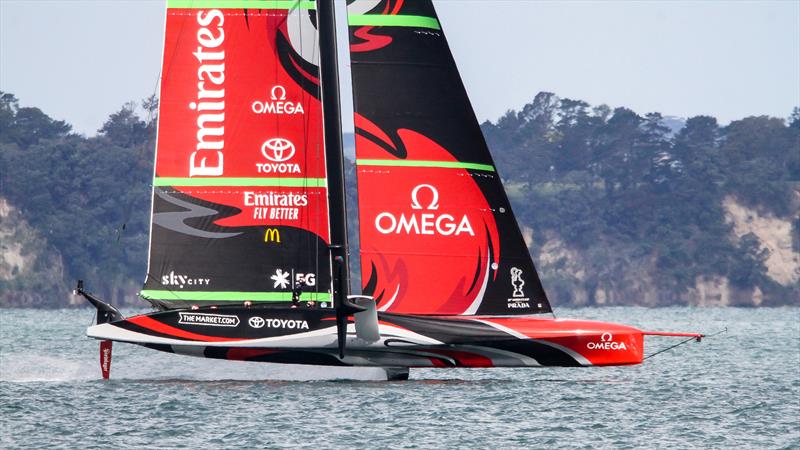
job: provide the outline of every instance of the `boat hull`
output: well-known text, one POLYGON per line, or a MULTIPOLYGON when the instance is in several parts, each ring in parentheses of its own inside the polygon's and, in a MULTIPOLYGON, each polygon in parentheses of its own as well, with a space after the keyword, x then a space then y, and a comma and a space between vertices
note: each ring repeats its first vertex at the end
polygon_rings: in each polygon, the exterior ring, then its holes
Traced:
POLYGON ((348 325, 345 357, 339 358, 334 311, 330 309, 256 308, 228 307, 224 308, 193 310, 173 310, 142 315, 89 327, 86 334, 93 338, 138 344, 158 350, 198 357, 279 363, 342 366, 405 367, 479 367, 596 366, 640 364, 643 357, 643 332, 633 327, 602 322, 532 317, 447 316, 443 317, 415 316, 379 313, 380 339, 370 342, 359 338, 352 322, 348 325))

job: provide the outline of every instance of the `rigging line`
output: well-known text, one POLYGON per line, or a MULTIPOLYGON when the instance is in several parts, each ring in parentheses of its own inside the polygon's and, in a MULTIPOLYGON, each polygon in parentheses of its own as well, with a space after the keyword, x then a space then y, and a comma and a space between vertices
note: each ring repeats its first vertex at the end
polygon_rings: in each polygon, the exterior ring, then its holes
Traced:
MULTIPOLYGON (((292 268, 292 293, 295 290, 297 279, 294 268, 298 266, 305 267, 305 260, 302 255, 292 254, 289 257, 287 252, 283 252, 280 257, 284 261, 288 259, 292 268)), ((290 22, 294 17, 295 10, 293 9, 286 11, 286 18, 284 20, 286 28, 286 40, 288 43, 289 60, 292 58, 291 51, 294 47, 292 40, 292 25, 290 22)), ((297 19, 297 25, 300 36, 300 52, 301 58, 303 53, 303 36, 302 13, 298 12, 296 15, 297 19)), ((302 143, 303 157, 302 162, 304 171, 308 174, 308 148, 304 139, 302 143)), ((277 60, 275 64, 275 80, 279 80, 282 65, 280 62, 281 58, 280 55, 276 55, 277 60)), ((300 192, 304 192, 308 196, 308 184, 307 180, 303 180, 303 184, 300 188, 300 192)), ((307 217, 304 217, 299 224, 302 228, 303 223, 307 217)), ((291 88, 292 78, 290 74, 289 79, 289 84, 291 88)), ((280 126, 280 116, 278 116, 278 123, 280 126)), ((276 34, 276 44, 277 42, 277 32, 276 34)), ((297 143, 296 139, 292 137, 295 141, 297 143)), ((287 224, 287 228, 291 227, 287 224)), ((283 223, 283 218, 280 222, 283 223)))
MULTIPOLYGON (((285 37, 291 47, 291 41, 288 22, 291 14, 295 7, 272 15, 268 11, 263 28, 267 37, 267 46, 273 49, 274 62, 272 65, 272 74, 271 80, 266 80, 273 83, 271 94, 277 85, 282 85, 281 78, 281 67, 279 51, 277 47, 278 37, 282 33, 281 28, 285 28, 286 32, 285 37), (274 32, 269 17, 274 17, 274 32)), ((274 114, 272 118, 268 119, 274 126, 274 131, 273 136, 278 137, 283 137, 283 122, 280 114, 274 114)), ((280 267, 284 268, 288 265, 294 266, 294 261, 292 261, 285 251, 278 251, 276 256, 273 260, 277 262, 280 267)), ((278 218, 274 225, 279 230, 283 230, 285 234, 288 228, 283 218, 278 218)), ((291 286, 293 291, 295 283, 294 271, 292 270, 291 286)), ((276 191, 285 187, 280 183, 270 191, 276 191)), ((284 96, 288 95, 284 87, 284 96)), ((307 184, 307 180, 303 180, 303 185, 307 184)), ((267 223, 265 227, 273 224, 267 223)))
POLYGON ((146 271, 146 274, 147 278, 154 280, 158 284, 166 291, 173 295, 176 299, 180 300, 180 299, 177 293, 176 293, 161 281, 157 276, 153 276, 152 272, 146 271))
MULTIPOLYGON (((164 290, 168 292, 174 296, 176 300, 180 300, 179 296, 162 282, 160 280, 157 276, 153 276, 153 274, 148 270, 146 273, 145 286, 147 282, 150 278, 160 285, 164 290)), ((152 308, 156 309, 160 309, 153 300, 143 297, 141 297, 138 292, 136 295, 145 300, 149 303, 152 308)))
MULTIPOLYGON (((319 279, 320 269, 320 262, 319 253, 320 248, 319 236, 314 236, 314 262, 315 272, 319 279)), ((303 119, 303 131, 304 145, 307 149, 310 138, 312 132, 310 124, 310 114, 303 119)), ((314 27, 312 43, 311 59, 312 65, 316 59, 316 54, 318 46, 316 43, 319 41, 318 28, 314 27)), ((319 165, 321 155, 324 161, 324 149, 322 155, 320 152, 320 143, 319 139, 315 139, 314 157, 313 160, 317 169, 319 165)), ((319 224, 322 213, 322 203, 319 198, 315 204, 315 212, 314 217, 316 220, 317 229, 319 224)), ((312 96, 303 88, 301 96, 303 102, 310 106, 312 101, 312 96)), ((319 292, 321 285, 318 281, 315 292, 319 292)), ((328 175, 326 170, 325 176, 326 180, 326 185, 328 175)), ((310 23, 311 18, 309 13, 308 19, 310 23)), ((328 214, 327 207, 324 214, 328 214)), ((308 238, 311 239, 310 233, 308 238)), ((301 46, 303 40, 301 38, 301 46)))
MULTIPOLYGON (((302 104, 306 105, 306 109, 310 114, 304 114, 302 121, 302 143, 304 151, 304 167, 306 171, 313 165, 315 171, 318 167, 319 155, 319 144, 317 141, 313 153, 309 147, 309 143, 311 130, 310 124, 312 108, 309 100, 311 97, 305 89, 301 89, 300 98, 302 104)), ((308 255, 308 262, 313 262, 314 271, 319 276, 319 239, 312 233, 305 233, 306 248, 311 248, 313 238, 313 246, 314 250, 313 255, 308 255)), ((306 40, 304 34, 308 31, 304 25, 304 20, 310 20, 310 17, 303 17, 304 13, 300 12, 296 17, 298 30, 300 37, 299 42, 301 59, 306 53, 305 42, 306 40)), ((306 215, 305 220, 310 227, 314 221, 318 224, 321 211, 320 201, 315 201, 314 215, 306 215)), ((312 51, 311 62, 314 63, 317 46, 313 44, 317 39, 312 39, 312 51)), ((309 196, 309 186, 304 182, 303 190, 309 196)), ((318 282, 315 291, 319 292, 320 285, 318 282)), ((315 28, 313 34, 315 38, 318 32, 315 28)), ((288 19, 289 15, 287 13, 287 31, 288 29, 288 19)), ((312 14, 309 10, 308 15, 312 14)))
POLYGON ((723 333, 727 333, 727 326, 724 329, 711 334, 698 337, 691 337, 669 347, 665 348, 643 358, 643 361, 651 358, 658 355, 666 352, 683 345, 693 340, 697 340, 698 342, 703 338, 713 337, 723 333))
MULTIPOLYGON (((123 232, 127 230, 127 225, 130 220, 132 213, 133 199, 130 199, 127 205, 125 218, 121 226, 116 229, 116 244, 120 242, 123 232)), ((160 103, 160 98, 156 97, 158 90, 163 69, 163 50, 162 52, 162 63, 159 68, 153 84, 151 95, 147 98, 148 102, 154 99, 160 103)), ((149 108, 147 112, 146 122, 148 126, 153 125, 154 115, 157 117, 158 105, 154 109, 152 104, 148 104, 149 108)), ((137 162, 144 160, 145 153, 147 150, 148 145, 142 145, 139 150, 137 162)), ((166 23, 169 10, 167 7, 164 18, 165 22, 164 26, 166 31, 166 23)), ((183 34, 179 33, 178 40, 175 45, 176 48, 183 34)), ((181 30, 185 27, 185 23, 181 25, 181 30)), ((155 138, 153 144, 155 147, 155 138)), ((156 126, 156 134, 157 132, 157 123, 156 126)), ((144 144, 148 144, 146 140, 144 144)), ((152 162, 155 166, 155 161, 152 162)), ((170 65, 173 64, 171 60, 170 65)))
POLYGON ((692 337, 689 338, 682 341, 677 344, 671 346, 656 352, 643 358, 643 361, 673 349, 685 344, 693 340, 695 340, 698 338, 692 337))
MULTIPOLYGON (((119 243, 123 233, 127 229, 127 225, 132 215, 134 199, 130 198, 126 206, 126 214, 122 224, 117 230, 117 237, 116 242, 119 243)), ((158 106, 153 107, 152 103, 148 103, 147 115, 145 120, 147 128, 153 126, 153 122, 157 117, 158 106)), ((149 146, 150 137, 149 134, 145 141, 140 145, 136 161, 137 163, 145 160, 149 146)), ((159 69, 151 94, 146 100, 149 102, 153 100, 159 103, 160 99, 156 97, 157 92, 161 75, 161 69, 159 69)), ((155 145, 156 136, 153 136, 153 148, 155 145)), ((153 132, 157 132, 157 123, 156 128, 153 132)))

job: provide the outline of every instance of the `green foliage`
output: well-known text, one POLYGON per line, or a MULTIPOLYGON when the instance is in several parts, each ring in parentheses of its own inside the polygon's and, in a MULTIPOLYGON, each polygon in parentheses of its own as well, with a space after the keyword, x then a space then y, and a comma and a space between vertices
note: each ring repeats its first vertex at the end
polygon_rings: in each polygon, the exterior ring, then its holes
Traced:
MULTIPOLYGON (((43 298, 62 300, 76 278, 84 278, 101 294, 108 295, 118 284, 143 277, 146 262, 153 146, 155 122, 140 120, 131 104, 125 106, 105 123, 98 137, 89 138, 69 133, 70 126, 51 119, 35 108, 19 108, 13 94, 1 94, 0 115, 0 194, 21 210, 25 219, 47 242, 49 248, 60 254, 65 265, 62 277, 40 280, 36 288, 43 298)), ((42 260, 36 263, 44 266, 50 262, 42 260)))
MULTIPOLYGON (((641 116, 626 108, 593 107, 579 100, 561 99, 551 93, 541 93, 519 112, 509 111, 495 123, 486 122, 482 126, 520 222, 535 229, 534 235, 556 234, 588 262, 586 273, 579 278, 563 259, 552 266, 555 273, 545 286, 558 297, 569 297, 579 283, 588 291, 607 280, 622 280, 628 272, 642 270, 634 261, 653 261, 652 277, 668 299, 689 288, 697 277, 726 276, 739 288, 759 286, 765 294, 784 292, 766 276, 765 253, 754 235, 731 240, 731 225, 726 222, 722 201, 727 195, 764 212, 793 219, 795 251, 800 248, 800 218, 796 217, 800 176, 800 109, 796 107, 788 121, 766 117, 748 117, 721 128, 713 117, 701 116, 688 119, 679 131, 668 126, 669 121, 656 112, 641 116)), ((113 296, 143 280, 146 261, 157 100, 151 97, 143 102, 144 118, 131 103, 110 116, 93 138, 72 134, 70 124, 52 119, 36 108, 20 108, 14 95, 0 92, 0 195, 17 207, 50 252, 40 252, 33 275, 0 284, 0 303, 5 292, 13 292, 27 304, 36 304, 28 294, 34 292, 54 301, 38 303, 57 306, 76 278, 83 278, 102 296, 113 296), (63 270, 54 263, 53 254, 62 256, 63 270)), ((346 170, 351 248, 358 248, 355 170, 348 160, 346 170)), ((353 251, 353 286, 359 286, 358 257, 353 251)))
MULTIPOLYGON (((787 219, 796 215, 798 184, 800 180, 800 109, 796 108, 788 122, 770 117, 748 117, 721 128, 713 117, 701 116, 690 118, 678 132, 672 132, 659 112, 640 116, 626 108, 597 107, 593 109, 584 102, 556 97, 551 93, 541 93, 519 112, 508 112, 494 124, 487 122, 481 125, 507 187, 524 183, 528 189, 512 189, 510 197, 519 221, 535 230, 534 235, 557 235, 593 262, 605 258, 602 248, 629 249, 625 258, 655 261, 655 283, 678 294, 693 285, 697 277, 726 276, 735 287, 750 288, 770 284, 764 263, 766 256, 753 236, 746 236, 735 243, 722 204, 727 195, 749 206, 787 219), (517 161, 531 161, 532 165, 521 165, 517 161)), ((608 280, 623 279, 633 263, 610 272, 608 266, 623 256, 614 255, 598 268, 606 273, 608 280)), ((568 281, 561 274, 552 278, 556 291, 567 291, 568 281)), ((584 286, 592 284, 590 273, 584 286)))
POLYGON ((0 143, 13 143, 25 148, 41 139, 53 139, 65 136, 70 132, 71 126, 62 121, 53 120, 37 108, 20 108, 16 97, 12 94, 0 91, 0 143))

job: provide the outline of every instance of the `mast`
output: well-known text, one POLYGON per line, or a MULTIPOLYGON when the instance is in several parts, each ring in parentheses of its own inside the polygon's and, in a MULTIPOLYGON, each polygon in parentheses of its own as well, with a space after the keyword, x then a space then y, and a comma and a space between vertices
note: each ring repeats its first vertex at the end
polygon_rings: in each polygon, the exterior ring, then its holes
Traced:
POLYGON ((346 299, 350 290, 349 281, 348 250, 342 136, 338 66, 338 60, 334 0, 317 0, 317 15, 320 51, 320 79, 323 115, 324 142, 326 157, 326 165, 328 180, 328 190, 330 213, 330 250, 333 263, 333 295, 340 300, 346 299))

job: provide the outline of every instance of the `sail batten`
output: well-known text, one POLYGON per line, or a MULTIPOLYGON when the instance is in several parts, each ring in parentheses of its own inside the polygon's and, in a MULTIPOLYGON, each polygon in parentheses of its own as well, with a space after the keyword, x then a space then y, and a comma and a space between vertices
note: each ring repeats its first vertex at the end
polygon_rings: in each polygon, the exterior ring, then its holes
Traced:
POLYGON ((355 163, 359 166, 376 166, 399 167, 429 167, 448 168, 478 170, 493 172, 496 170, 492 165, 476 163, 453 161, 412 160, 370 159, 358 159, 355 163))
POLYGON ((413 15, 392 15, 370 14, 348 14, 348 22, 350 26, 365 26, 388 27, 402 27, 425 28, 437 30, 441 29, 438 19, 434 17, 429 17, 413 15))
POLYGON ((327 188, 326 178, 259 178, 255 177, 251 178, 233 177, 201 178, 191 177, 156 177, 154 180, 154 186, 195 187, 207 187, 230 186, 249 187, 247 186, 294 187, 308 187, 327 188))
MULTIPOLYGON (((292 298, 292 293, 284 292, 247 292, 225 291, 220 292, 202 291, 191 291, 185 292, 169 290, 144 290, 139 293, 142 298, 161 300, 173 300, 203 302, 232 301, 242 302, 246 301, 257 302, 291 302, 292 298)), ((304 300, 319 301, 330 301, 331 297, 330 293, 324 293, 310 292, 305 295, 304 300)))
POLYGON ((356 0, 348 4, 355 120, 356 154, 363 292, 376 298, 380 311, 407 314, 447 315, 527 315, 552 311, 463 85, 431 0, 356 0))
POLYGON ((302 9, 307 9, 311 10, 316 9, 316 2, 313 0, 305 0, 301 1, 295 0, 167 0, 167 7, 174 9, 268 9, 279 10, 302 9))

